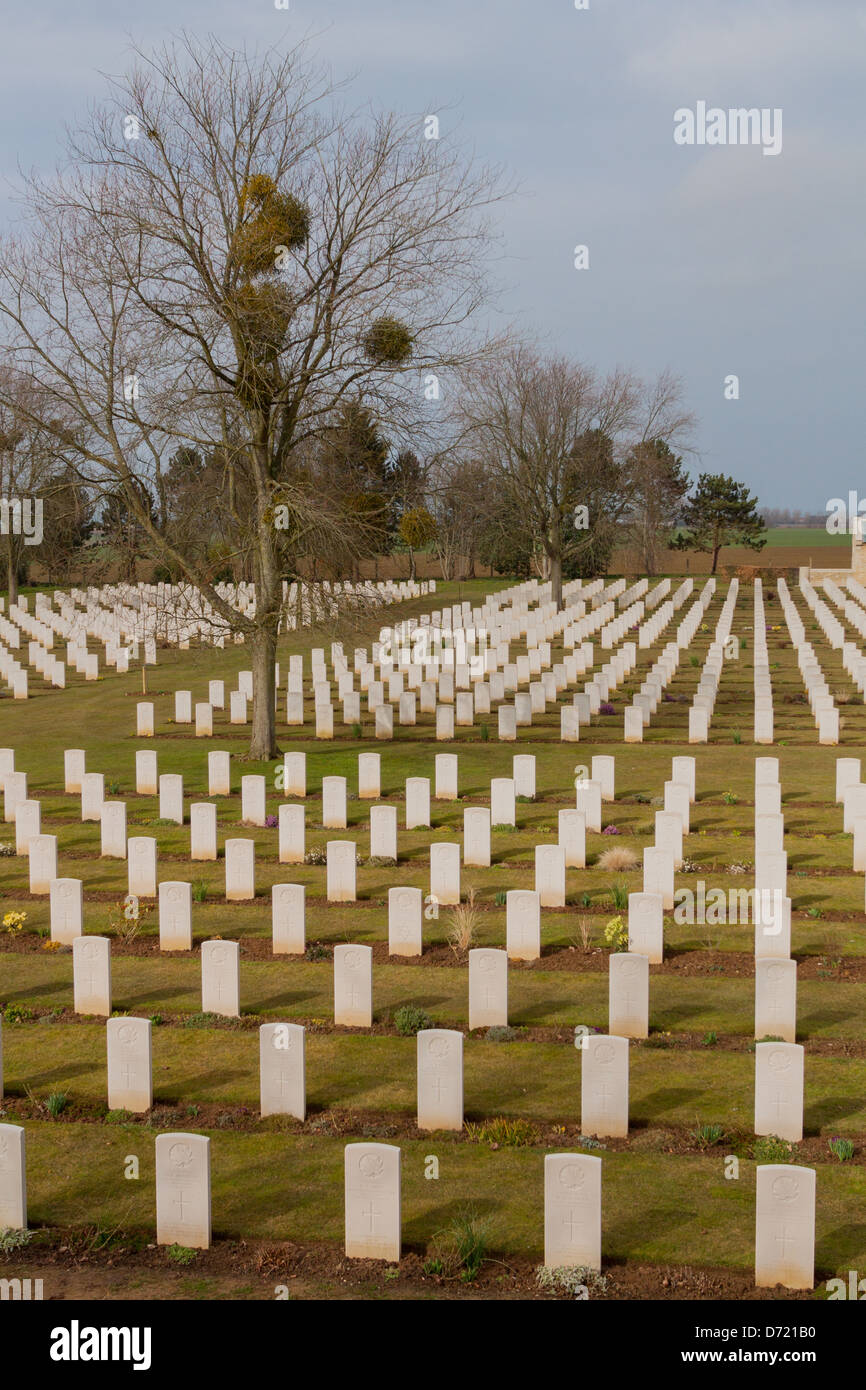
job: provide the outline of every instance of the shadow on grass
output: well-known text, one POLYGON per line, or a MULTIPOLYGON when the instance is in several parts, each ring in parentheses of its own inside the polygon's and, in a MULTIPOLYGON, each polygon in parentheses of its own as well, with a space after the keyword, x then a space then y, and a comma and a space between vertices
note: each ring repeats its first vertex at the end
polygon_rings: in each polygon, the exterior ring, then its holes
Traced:
POLYGON ((846 1293, 848 1267, 855 1267, 854 1261, 862 1259, 862 1253, 866 1245, 866 1224, 853 1222, 827 1233, 816 1242, 815 1253, 816 1275, 820 1273, 820 1278, 835 1277, 842 1277, 846 1279, 846 1293))
POLYGON ((695 1101, 704 1096, 704 1090, 700 1088, 671 1087, 652 1092, 643 1098, 640 1104, 642 1115, 649 1118, 641 1121, 635 1118, 633 1124, 646 1123, 678 1107, 695 1101))
POLYGON ((832 1127, 834 1123, 862 1112, 864 1105, 863 1097, 849 1100, 839 1099, 824 1099, 804 1109, 804 1133, 818 1134, 832 1127))
MULTIPOLYGON (((54 1067, 34 1074, 27 1079, 26 1085, 33 1088, 77 1076, 92 1074, 94 1069, 91 1063, 70 1063, 54 1067)), ((21 1094, 26 1094, 23 1089, 24 1083, 22 1083, 21 1094)))
MULTIPOLYGON (((40 983, 37 990, 39 996, 70 992, 72 987, 71 981, 52 983, 40 983)), ((33 984, 18 990, 4 992, 3 1003, 7 1004, 13 1000, 22 999, 32 999, 34 993, 33 984)))

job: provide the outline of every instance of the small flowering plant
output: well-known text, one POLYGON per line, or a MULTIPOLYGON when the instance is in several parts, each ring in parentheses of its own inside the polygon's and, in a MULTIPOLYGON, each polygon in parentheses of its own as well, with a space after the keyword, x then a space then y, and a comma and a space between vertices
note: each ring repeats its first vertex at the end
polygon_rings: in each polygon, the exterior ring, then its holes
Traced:
POLYGON ((3 918, 3 926, 7 932, 14 935, 22 930, 27 920, 27 912, 12 911, 5 914, 3 918))
POLYGON ((606 835, 617 835, 620 833, 617 826, 613 824, 609 824, 603 829, 602 833, 606 835))

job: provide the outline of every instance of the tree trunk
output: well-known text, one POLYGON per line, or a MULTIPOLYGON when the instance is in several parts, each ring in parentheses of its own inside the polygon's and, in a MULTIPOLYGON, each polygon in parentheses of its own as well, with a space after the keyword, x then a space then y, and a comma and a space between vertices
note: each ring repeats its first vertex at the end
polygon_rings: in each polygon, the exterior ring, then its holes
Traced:
POLYGON ((410 571, 409 578, 410 582, 414 581, 416 577, 416 570, 414 554, 412 547, 408 547, 409 558, 410 562, 410 571))
POLYGON ((8 597, 7 606, 18 602, 18 573, 14 542, 10 536, 7 546, 7 591, 8 597))
POLYGON ((258 533, 255 558, 256 576, 256 625, 251 640, 253 683, 253 714, 249 758, 257 760, 269 760, 279 755, 276 738, 276 710, 275 677, 276 653, 282 595, 282 580, 275 546, 273 525, 267 510, 268 495, 262 488, 259 499, 258 533))
POLYGON ((550 558, 550 569, 551 599, 556 605, 557 612, 562 611, 563 603, 562 560, 560 554, 550 558))
POLYGON ((251 642, 253 685, 253 706, 252 729, 249 753, 250 759, 269 760, 280 755, 276 740, 276 706, 275 673, 277 634, 277 620, 273 619, 259 626, 251 642))
POLYGON ((720 552, 721 546, 716 546, 713 551, 713 559, 711 571, 712 576, 716 574, 718 557, 720 552))

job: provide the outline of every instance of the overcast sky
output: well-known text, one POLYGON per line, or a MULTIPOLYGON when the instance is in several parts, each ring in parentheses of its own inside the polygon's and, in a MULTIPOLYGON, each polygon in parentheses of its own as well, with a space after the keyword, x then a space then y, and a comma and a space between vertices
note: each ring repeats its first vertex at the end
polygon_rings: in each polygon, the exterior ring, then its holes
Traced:
MULTIPOLYGON (((750 484, 764 504, 824 511, 828 497, 866 488, 863 460, 866 179, 866 1, 848 0, 592 0, 584 12, 568 0, 291 0, 287 13, 268 0, 45 0, 4 17, 0 78, 0 165, 8 182, 19 166, 52 167, 65 125, 104 91, 102 74, 126 68, 130 38, 148 46, 181 29, 251 46, 316 34, 315 46, 340 78, 354 72, 356 96, 405 111, 439 113, 444 129, 456 122, 479 156, 507 164, 523 192, 499 212, 504 249, 502 309, 508 318, 546 338, 550 346, 605 369, 620 363, 648 376, 667 366, 683 376, 688 402, 699 418, 697 468, 730 473, 750 484), (684 146, 674 143, 674 111, 708 106, 782 109, 782 150, 774 157, 755 145, 684 146), (726 401, 723 387, 728 374, 738 375, 740 399, 726 401), (589 270, 574 269, 575 245, 589 246, 589 270)), ((14 211, 5 197, 0 210, 4 222, 14 211)))

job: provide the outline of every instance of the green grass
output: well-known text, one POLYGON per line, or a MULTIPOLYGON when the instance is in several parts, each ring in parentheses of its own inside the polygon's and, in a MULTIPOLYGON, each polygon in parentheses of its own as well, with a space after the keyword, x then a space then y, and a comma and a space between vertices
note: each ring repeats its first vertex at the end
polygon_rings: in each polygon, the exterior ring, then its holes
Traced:
MULTIPOLYGON (((616 804, 603 810, 619 837, 587 836, 588 868, 567 871, 568 909, 541 914, 545 950, 574 949, 584 899, 597 946, 611 914, 611 876, 597 867, 598 856, 614 842, 641 852, 652 840, 652 808, 678 752, 696 756, 698 797, 684 851, 697 868, 677 886, 750 887, 751 875, 731 875, 727 866, 752 859, 753 757, 767 751, 780 760, 796 955, 822 958, 818 977, 798 980, 798 1040, 806 1044, 806 1134, 820 1136, 817 1264, 828 1273, 866 1266, 863 1226, 853 1216, 866 1198, 866 1058, 844 1054, 844 1045, 864 1041, 866 985, 841 979, 846 961, 866 954, 863 875, 855 874, 835 797, 835 759, 866 748, 866 706, 845 703, 841 747, 821 749, 777 600, 767 603, 778 743, 765 751, 752 744, 752 591, 744 585, 732 631, 747 644, 724 668, 708 746, 687 746, 687 711, 726 591, 721 582, 692 649, 700 667, 682 662, 640 746, 623 745, 621 719, 593 720, 572 751, 559 742, 559 709, 551 708, 510 746, 476 729, 457 730, 461 802, 432 802, 432 830, 405 831, 401 804, 407 776, 432 776, 436 745, 431 717, 374 745, 366 709, 359 738, 337 720, 332 744, 280 731, 284 746, 307 752, 307 848, 322 847, 321 778, 341 774, 356 792, 358 751, 380 753, 383 798, 398 806, 398 864, 358 867, 358 904, 327 905, 323 866, 277 864, 277 830, 242 830, 256 842, 258 897, 249 905, 224 903, 224 864, 189 861, 189 826, 158 824, 158 799, 134 793, 134 755, 141 745, 157 748, 160 772, 182 772, 186 803, 207 797, 207 750, 231 749, 234 797, 218 800, 218 844, 238 832, 240 776, 260 772, 271 778, 267 814, 284 804, 269 764, 242 762, 250 733, 216 714, 213 739, 196 739, 173 724, 173 690, 205 691, 207 679, 250 667, 248 651, 165 653, 147 675, 159 731, 152 745, 134 737, 140 672, 87 683, 70 674, 71 691, 46 690, 35 676, 26 710, 0 695, 0 746, 13 746, 42 807, 42 830, 59 835, 59 873, 84 880, 87 932, 102 933, 127 888, 125 864, 99 858, 99 826, 80 823, 78 799, 62 793, 62 749, 77 746, 127 801, 130 827, 158 838, 160 878, 185 878, 202 885, 192 909, 195 943, 219 934, 248 946, 270 939, 270 888, 278 881, 307 887, 307 941, 320 943, 325 959, 241 958, 241 1024, 201 1016, 200 955, 132 957, 114 952, 113 1008, 163 1020, 153 1033, 155 1102, 176 1107, 179 1127, 197 1128, 205 1106, 246 1107, 248 1130, 213 1129, 214 1226, 217 1237, 342 1240, 342 1146, 383 1115, 405 1132, 415 1118, 415 1039, 320 1032, 311 1021, 333 1018, 331 947, 347 940, 373 945, 387 940, 387 891, 397 883, 428 889, 430 844, 461 837, 464 806, 488 804, 491 777, 510 775, 515 751, 536 754, 536 800, 518 799, 516 829, 492 833, 492 867, 461 871, 480 907, 477 945, 505 946, 505 891, 532 886, 534 845, 555 842, 557 810, 574 804, 571 767, 603 752, 616 755, 616 804), (258 1121, 258 1022, 281 1019, 306 1022, 309 1124, 325 1110, 348 1116, 338 1137, 290 1123, 258 1121), (809 1046, 835 1043, 832 1056, 809 1046)), ((625 1150, 604 1152, 605 1258, 752 1267, 755 1169, 750 1146, 754 1080, 753 979, 726 968, 725 953, 753 951, 750 927, 677 925, 667 920, 666 952, 686 962, 690 951, 716 949, 723 964, 714 976, 651 971, 651 1040, 630 1047, 630 1136, 625 1150), (703 1154, 664 1152, 665 1126, 707 1142, 703 1154), (723 1160, 729 1150, 740 1157, 740 1180, 724 1181, 723 1160)), ((93 1219, 153 1231, 153 1128, 121 1112, 107 1112, 104 1022, 71 1019, 70 952, 11 951, 0 931, 0 1005, 4 1006, 4 1069, 9 1122, 35 1099, 65 1094, 68 1104, 53 1117, 27 1110, 29 1203, 33 1224, 88 1226, 93 1219), (140 1182, 122 1178, 129 1152, 141 1159, 140 1182)), ((540 1258, 543 1155, 556 1125, 573 1135, 580 1116, 580 1055, 570 1042, 530 1041, 523 1032, 505 1047, 477 1036, 465 1040, 465 1108, 474 1138, 401 1138, 406 1247, 422 1251, 464 1206, 489 1222, 488 1249, 540 1258), (440 1158, 440 1182, 424 1180, 424 1158, 440 1158)), ((607 974, 587 969, 577 948, 574 970, 510 966, 508 1023, 517 1028, 607 1028, 607 974)), ((439 1026, 468 1028, 468 971, 456 963, 426 968, 378 958, 374 968, 374 1020, 386 1024, 400 1008, 424 1010, 439 1026)), ((26 860, 0 857, 2 911, 27 911, 27 933, 48 931, 48 900, 29 896, 26 860)), ((852 682, 795 595, 831 690, 851 694, 852 682)), ((369 803, 350 799, 346 835, 369 857, 369 803)), ((500 586, 449 585, 404 612, 417 613, 500 586)), ((776 531, 769 545, 839 544, 823 532, 776 531)), ((306 651, 331 639, 303 634, 280 643, 284 688, 290 650, 306 651)), ((671 635, 668 629, 615 699, 619 708, 671 635)), ((424 922, 425 949, 445 945, 448 913, 424 922)), ((638 873, 616 879, 618 894, 641 887, 638 873)), ((140 936, 153 941, 159 926, 153 909, 140 936)), ((190 1277, 189 1296, 205 1296, 203 1282, 190 1277)))

